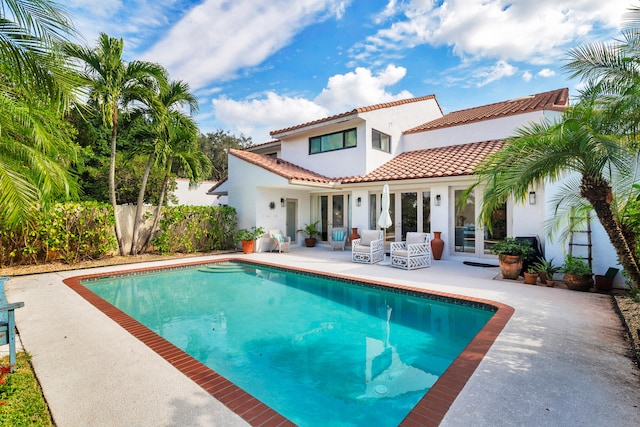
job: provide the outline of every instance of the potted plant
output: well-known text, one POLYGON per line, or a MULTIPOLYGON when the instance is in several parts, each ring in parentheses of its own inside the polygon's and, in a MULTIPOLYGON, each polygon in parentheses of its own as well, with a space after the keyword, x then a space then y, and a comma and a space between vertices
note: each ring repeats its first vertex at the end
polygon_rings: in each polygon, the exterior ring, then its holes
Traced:
POLYGON ((314 247, 316 243, 316 239, 320 233, 316 228, 319 221, 317 221, 311 224, 305 224, 304 228, 296 231, 304 233, 308 236, 305 239, 305 245, 308 247, 314 247))
POLYGON ((582 291, 588 291, 593 285, 592 271, 589 265, 580 259, 568 254, 565 258, 565 262, 562 269, 564 273, 564 281, 568 289, 582 291))
POLYGON ((529 284, 536 285, 539 274, 535 268, 536 267, 530 266, 524 274, 524 282, 525 284, 529 284))
POLYGON ((249 229, 239 229, 236 235, 237 240, 241 240, 243 253, 253 253, 254 251, 255 240, 263 235, 265 231, 262 227, 253 226, 249 229))
POLYGON ((504 239, 496 242, 491 249, 494 254, 498 255, 498 258, 503 278, 516 280, 518 278, 522 269, 523 259, 528 257, 533 254, 533 249, 530 242, 526 240, 518 240, 511 237, 507 237, 504 239))
POLYGON ((538 273, 540 280, 542 284, 547 284, 547 280, 554 281, 554 274, 560 272, 560 267, 553 264, 553 258, 547 261, 543 258, 538 258, 538 261, 531 265, 538 273))

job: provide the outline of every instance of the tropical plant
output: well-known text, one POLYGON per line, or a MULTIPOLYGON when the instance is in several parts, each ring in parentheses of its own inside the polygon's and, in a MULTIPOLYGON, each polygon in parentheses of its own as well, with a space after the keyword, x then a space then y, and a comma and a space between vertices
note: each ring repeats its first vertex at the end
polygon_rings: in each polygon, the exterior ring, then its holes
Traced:
POLYGON ((0 0, 0 216, 5 223, 19 224, 33 217, 41 207, 57 199, 67 198, 76 194, 77 184, 68 171, 70 165, 77 157, 77 147, 72 142, 72 129, 63 119, 73 98, 74 82, 67 70, 67 59, 57 51, 57 45, 76 32, 66 14, 53 2, 41 0, 0 0))
POLYGON ((501 254, 506 255, 518 256, 526 258, 534 253, 533 249, 531 246, 531 242, 527 240, 518 240, 512 237, 506 237, 505 239, 497 241, 491 248, 492 253, 499 255, 501 254))
POLYGON ((588 264, 582 260, 569 254, 567 254, 563 265, 561 271, 566 274, 578 275, 580 276, 587 275, 591 275, 592 271, 588 264))
POLYGON ((308 238, 313 239, 317 238, 320 234, 320 231, 317 230, 317 224, 321 221, 316 221, 316 222, 309 224, 305 224, 303 229, 296 230, 299 232, 305 233, 308 237, 308 238))
POLYGON ((244 241, 251 241, 255 240, 265 234, 265 230, 261 227, 254 226, 250 228, 240 229, 236 234, 237 240, 244 241))
MULTIPOLYGON (((127 107, 123 103, 125 99, 133 93, 140 91, 143 86, 142 82, 150 83, 155 79, 163 79, 163 69, 159 65, 142 61, 134 61, 127 63, 122 58, 124 43, 122 39, 112 38, 101 32, 96 49, 91 49, 75 44, 68 43, 63 46, 66 54, 81 61, 84 66, 84 70, 77 70, 83 85, 88 89, 89 100, 100 109, 103 123, 111 129, 109 177, 109 194, 114 213, 117 208, 115 181, 115 164, 120 107, 127 107)), ((122 233, 118 221, 115 221, 115 231, 121 256, 125 254, 122 239, 122 233)))
MULTIPOLYGON (((209 133, 199 136, 198 142, 200 150, 204 152, 211 162, 212 170, 210 174, 207 178, 217 181, 225 178, 228 173, 228 157, 227 153, 229 148, 237 149, 241 149, 252 144, 252 139, 243 135, 237 137, 225 131, 219 129, 213 133, 209 133)), ((182 173, 180 167, 176 172, 182 173)))
POLYGON ((532 264, 532 266, 536 272, 545 274, 549 280, 553 280, 555 274, 561 271, 561 268, 553 264, 553 257, 549 260, 542 258, 538 258, 538 261, 532 264))

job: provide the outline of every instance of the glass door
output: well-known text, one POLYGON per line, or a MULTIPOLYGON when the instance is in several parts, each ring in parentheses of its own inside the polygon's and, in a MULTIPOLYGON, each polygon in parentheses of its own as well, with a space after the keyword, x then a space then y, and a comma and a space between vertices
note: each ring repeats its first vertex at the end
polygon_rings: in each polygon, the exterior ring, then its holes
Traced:
POLYGON ((454 251, 460 253, 468 253, 475 254, 476 246, 475 213, 475 194, 470 194, 465 197, 465 190, 454 190, 454 222, 455 226, 454 235, 454 251))
POLYGON ((334 227, 343 227, 348 228, 349 208, 349 194, 342 194, 322 195, 312 196, 312 209, 314 209, 313 217, 313 221, 319 221, 317 228, 320 232, 320 241, 328 241, 328 237, 334 227))

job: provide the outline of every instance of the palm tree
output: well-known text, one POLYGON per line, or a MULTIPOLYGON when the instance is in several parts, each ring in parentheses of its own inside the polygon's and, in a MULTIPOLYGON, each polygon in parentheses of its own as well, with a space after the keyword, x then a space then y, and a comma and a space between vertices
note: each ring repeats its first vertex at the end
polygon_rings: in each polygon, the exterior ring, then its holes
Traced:
POLYGON ((188 84, 181 81, 174 81, 167 84, 166 74, 157 86, 151 87, 147 85, 140 90, 134 97, 141 105, 135 111, 145 116, 147 123, 145 130, 149 144, 144 144, 149 156, 143 176, 138 196, 132 236, 130 255, 136 255, 138 251, 139 230, 141 225, 143 205, 148 177, 157 155, 171 150, 172 134, 175 128, 187 128, 193 131, 194 137, 198 136, 197 128, 184 112, 184 108, 188 107, 190 112, 197 111, 198 105, 196 97, 190 93, 188 84), (190 125, 185 127, 184 122, 190 125))
POLYGON ((580 175, 579 195, 590 204, 608 235, 622 265, 635 287, 640 286, 640 264, 635 253, 636 237, 616 216, 611 207, 614 196, 609 178, 617 174, 624 176, 630 174, 635 168, 636 156, 620 143, 620 138, 601 131, 610 128, 609 116, 587 103, 582 103, 566 110, 561 120, 553 123, 547 122, 535 124, 519 129, 514 137, 508 139, 504 148, 491 156, 477 167, 478 183, 486 186, 481 213, 482 222, 487 223, 493 211, 511 197, 518 201, 524 201, 530 188, 547 180, 554 181, 565 178, 572 172, 580 175))
POLYGON ((74 195, 77 188, 75 181, 68 172, 68 166, 76 157, 76 147, 71 138, 71 130, 64 120, 64 116, 73 97, 74 83, 68 70, 65 57, 59 54, 57 45, 75 32, 72 25, 66 16, 53 2, 42 0, 13 0, 0 2, 0 215, 6 225, 16 225, 29 218, 37 210, 58 197, 66 198, 74 195))
MULTIPOLYGON (((96 49, 91 49, 75 44, 66 44, 64 50, 70 56, 78 59, 84 63, 84 71, 80 73, 85 86, 89 88, 89 98, 99 106, 104 126, 111 128, 111 143, 109 177, 109 186, 110 200, 115 214, 117 207, 115 180, 115 164, 117 144, 118 124, 120 108, 128 107, 122 100, 144 87, 140 82, 147 82, 154 79, 163 80, 164 69, 157 64, 141 61, 132 61, 127 63, 122 59, 124 43, 122 39, 112 38, 101 32, 96 49)), ((121 256, 125 254, 123 246, 121 229, 118 221, 115 221, 115 231, 121 256)))
POLYGON ((194 122, 188 117, 183 116, 171 121, 168 130, 166 144, 163 144, 163 149, 158 152, 158 163, 164 165, 165 175, 158 203, 154 217, 154 221, 149 234, 140 251, 141 253, 145 252, 155 233, 161 213, 164 199, 172 173, 173 167, 176 162, 180 165, 180 169, 185 172, 190 181, 190 185, 198 182, 209 175, 211 172, 211 162, 204 152, 199 148, 198 139, 198 129, 194 122))

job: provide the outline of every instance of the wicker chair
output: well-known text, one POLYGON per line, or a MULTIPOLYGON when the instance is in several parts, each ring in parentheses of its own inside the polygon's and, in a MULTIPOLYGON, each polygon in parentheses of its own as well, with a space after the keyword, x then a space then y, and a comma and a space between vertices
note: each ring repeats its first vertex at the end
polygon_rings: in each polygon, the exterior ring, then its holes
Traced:
POLYGON ((348 236, 347 229, 342 227, 334 227, 332 232, 329 236, 329 241, 331 250, 338 249, 345 250, 346 240, 347 242, 348 236))
POLYGON ((352 240, 352 261, 356 262, 372 264, 382 261, 384 258, 384 251, 383 230, 362 230, 360 234, 361 238, 352 240))
POLYGON ((406 242, 395 242, 391 243, 391 266, 410 270, 427 267, 431 266, 431 256, 430 237, 428 233, 407 232, 406 238, 406 242))
POLYGON ((279 229, 273 229, 269 231, 269 235, 274 242, 279 253, 285 252, 289 252, 290 247, 291 237, 289 236, 285 236, 283 232, 279 229))

